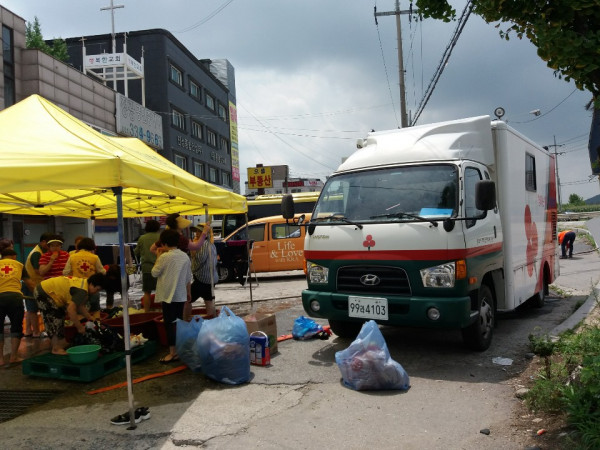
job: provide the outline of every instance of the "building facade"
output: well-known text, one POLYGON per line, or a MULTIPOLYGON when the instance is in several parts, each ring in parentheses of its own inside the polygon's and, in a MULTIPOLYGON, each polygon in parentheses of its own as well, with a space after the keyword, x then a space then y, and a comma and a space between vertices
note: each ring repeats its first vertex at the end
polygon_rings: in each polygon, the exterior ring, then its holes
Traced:
MULTIPOLYGON (((161 29, 132 31, 115 37, 115 52, 126 53, 144 64, 145 92, 142 96, 142 80, 128 80, 128 97, 141 104, 145 101, 145 107, 161 115, 163 122, 163 147, 157 150, 165 158, 198 177, 227 189, 239 192, 239 173, 232 168, 232 146, 230 112, 231 106, 235 107, 235 80, 233 68, 226 60, 199 60, 168 31, 161 29)), ((66 39, 70 62, 77 70, 84 71, 84 46, 86 55, 112 54, 113 50, 113 40, 110 34, 66 39)), ((124 81, 116 81, 116 91, 125 93, 124 81)))

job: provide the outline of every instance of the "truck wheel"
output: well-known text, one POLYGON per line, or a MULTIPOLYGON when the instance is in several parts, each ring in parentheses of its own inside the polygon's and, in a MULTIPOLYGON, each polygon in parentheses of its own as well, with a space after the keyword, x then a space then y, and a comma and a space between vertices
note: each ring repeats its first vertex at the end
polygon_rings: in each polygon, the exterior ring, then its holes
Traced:
POLYGON ((549 290, 549 285, 548 280, 546 275, 544 273, 543 282, 543 283, 541 291, 534 295, 533 299, 531 300, 531 304, 536 308, 541 308, 543 307, 545 303, 545 298, 547 294, 548 296, 549 290))
POLYGON ((232 268, 227 266, 219 265, 218 267, 219 281, 220 283, 227 282, 233 280, 234 276, 232 268))
POLYGON ((483 351, 488 349, 491 344, 495 319, 494 302, 492 294, 488 286, 483 283, 479 290, 477 301, 479 316, 475 322, 466 328, 461 329, 464 343, 470 348, 477 351, 483 351))
POLYGON ((330 327, 332 332, 338 336, 342 338, 346 338, 355 339, 361 329, 363 324, 360 322, 352 322, 336 320, 329 320, 330 327))

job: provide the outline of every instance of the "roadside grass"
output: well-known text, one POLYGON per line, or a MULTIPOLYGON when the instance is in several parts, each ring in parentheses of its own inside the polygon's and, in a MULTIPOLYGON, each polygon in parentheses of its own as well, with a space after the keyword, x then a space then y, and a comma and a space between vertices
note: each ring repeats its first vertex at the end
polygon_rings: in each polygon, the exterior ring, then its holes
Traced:
POLYGON ((564 448, 577 449, 600 449, 600 328, 596 325, 583 325, 578 330, 565 332, 554 342, 549 336, 529 335, 531 350, 545 362, 537 374, 533 385, 525 397, 526 404, 530 410, 556 414, 565 414, 567 423, 573 431, 567 436, 564 448))

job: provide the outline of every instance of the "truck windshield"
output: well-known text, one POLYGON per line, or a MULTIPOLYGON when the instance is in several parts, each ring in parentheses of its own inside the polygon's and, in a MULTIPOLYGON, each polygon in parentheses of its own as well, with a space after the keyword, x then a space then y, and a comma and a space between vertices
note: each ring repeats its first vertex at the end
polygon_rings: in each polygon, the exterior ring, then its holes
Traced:
POLYGON ((313 214, 313 221, 349 223, 348 222, 423 221, 453 217, 457 215, 458 177, 458 170, 456 166, 448 164, 438 164, 434 165, 408 166, 398 168, 374 170, 343 174, 331 177, 325 185, 313 214))

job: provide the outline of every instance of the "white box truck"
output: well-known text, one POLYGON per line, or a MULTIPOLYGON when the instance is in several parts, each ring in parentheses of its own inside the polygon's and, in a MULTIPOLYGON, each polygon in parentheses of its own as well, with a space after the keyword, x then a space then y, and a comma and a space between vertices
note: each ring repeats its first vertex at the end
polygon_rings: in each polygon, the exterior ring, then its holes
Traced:
POLYGON ((364 321, 372 319, 383 325, 455 328, 461 330, 465 344, 475 350, 485 350, 490 346, 497 312, 511 310, 528 300, 542 307, 550 283, 559 275, 556 228, 557 204, 554 156, 502 122, 483 116, 396 130, 373 132, 357 143, 358 150, 348 158, 326 182, 309 223, 304 244, 308 287, 302 294, 303 307, 309 316, 328 319, 334 333, 343 337, 355 337, 364 321))

